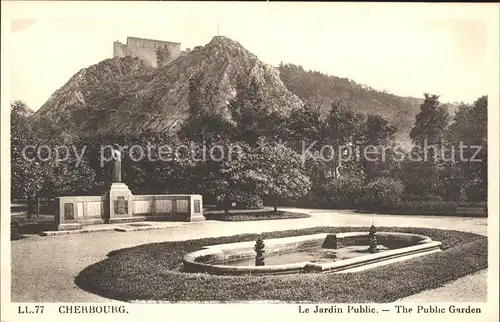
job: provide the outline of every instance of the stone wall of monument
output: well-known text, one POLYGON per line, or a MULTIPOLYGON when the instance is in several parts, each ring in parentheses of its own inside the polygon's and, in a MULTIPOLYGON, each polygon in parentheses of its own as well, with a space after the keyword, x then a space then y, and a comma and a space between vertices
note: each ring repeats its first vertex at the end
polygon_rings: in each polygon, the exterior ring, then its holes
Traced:
POLYGON ((153 67, 157 67, 157 49, 165 49, 170 54, 166 62, 169 62, 177 58, 186 51, 181 51, 181 43, 170 42, 147 39, 132 37, 127 37, 127 43, 125 44, 117 41, 113 43, 113 57, 118 57, 131 56, 140 58, 152 65, 153 67))
POLYGON ((188 195, 181 194, 177 195, 132 195, 130 202, 120 206, 120 200, 110 200, 114 209, 112 214, 106 212, 106 196, 75 196, 59 197, 55 199, 56 207, 55 222, 58 230, 80 230, 84 226, 89 225, 102 224, 112 222, 128 222, 159 219, 160 220, 168 219, 182 221, 195 221, 204 220, 203 211, 203 200, 201 195, 188 195), (124 206, 128 210, 129 206, 131 210, 121 213, 116 209, 124 206), (131 216, 126 214, 131 212, 131 216))

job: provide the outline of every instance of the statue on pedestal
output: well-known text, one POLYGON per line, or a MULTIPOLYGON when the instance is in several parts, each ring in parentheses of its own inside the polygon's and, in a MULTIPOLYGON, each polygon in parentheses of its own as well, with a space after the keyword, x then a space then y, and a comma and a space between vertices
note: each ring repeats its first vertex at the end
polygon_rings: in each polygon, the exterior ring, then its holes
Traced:
POLYGON ((118 149, 113 149, 112 152, 113 161, 112 166, 112 183, 119 182, 121 182, 121 153, 118 149))

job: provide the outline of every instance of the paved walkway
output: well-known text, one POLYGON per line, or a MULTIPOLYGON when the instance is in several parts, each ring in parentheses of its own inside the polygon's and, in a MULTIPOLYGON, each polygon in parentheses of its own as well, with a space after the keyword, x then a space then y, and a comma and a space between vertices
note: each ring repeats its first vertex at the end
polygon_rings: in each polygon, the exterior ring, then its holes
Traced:
MULTIPOLYGON (((324 210, 300 210, 310 214, 312 218, 281 220, 241 222, 228 222, 208 221, 192 223, 162 223, 169 228, 127 232, 108 231, 44 237, 35 236, 12 242, 12 302, 30 302, 34 301, 47 302, 102 302, 111 300, 83 291, 75 285, 74 279, 82 269, 94 263, 103 260, 110 251, 150 243, 220 236, 226 236, 244 233, 255 233, 278 230, 296 229, 319 226, 370 226, 373 220, 376 226, 424 227, 453 229, 487 235, 487 218, 468 218, 358 214, 350 211, 324 210)), ((424 292, 410 297, 412 301, 431 299, 443 301, 455 301, 457 295, 463 292, 463 284, 471 283, 483 289, 486 285, 486 270, 472 277, 473 281, 469 281, 470 276, 450 284, 445 293, 438 293, 434 290, 424 292)), ((480 300, 486 300, 485 293, 479 292, 480 300)), ((294 209, 286 210, 299 211, 294 209)))
POLYGON ((441 302, 482 302, 487 300, 487 270, 483 270, 456 280, 441 287, 435 289, 427 290, 422 292, 400 300, 400 302, 430 302, 434 303, 441 302))

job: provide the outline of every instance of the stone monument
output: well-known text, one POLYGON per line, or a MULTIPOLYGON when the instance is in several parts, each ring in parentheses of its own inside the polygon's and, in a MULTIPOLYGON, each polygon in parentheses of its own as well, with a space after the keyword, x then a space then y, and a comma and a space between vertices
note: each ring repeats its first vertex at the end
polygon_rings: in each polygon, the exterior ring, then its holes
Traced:
POLYGON ((163 220, 196 221, 205 220, 203 213, 203 199, 201 195, 189 194, 134 195, 122 180, 121 166, 122 155, 118 148, 113 148, 109 176, 111 182, 107 192, 100 196, 60 196, 55 199, 55 224, 58 230, 81 230, 82 226, 89 225, 150 220, 163 220))
POLYGON ((104 197, 104 209, 106 220, 108 223, 129 221, 133 219, 132 216, 132 194, 127 185, 121 181, 121 163, 122 159, 121 152, 116 149, 112 149, 112 155, 113 159, 112 164, 112 182, 109 190, 104 197))

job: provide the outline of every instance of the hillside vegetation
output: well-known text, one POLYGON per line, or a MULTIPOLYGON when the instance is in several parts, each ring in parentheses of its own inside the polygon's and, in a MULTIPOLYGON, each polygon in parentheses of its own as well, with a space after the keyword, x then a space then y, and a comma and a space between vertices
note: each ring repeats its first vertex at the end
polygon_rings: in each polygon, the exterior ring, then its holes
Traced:
MULTIPOLYGON (((332 103, 340 101, 341 105, 357 113, 381 115, 397 128, 396 139, 401 143, 406 145, 410 143, 409 133, 415 122, 415 118, 423 101, 423 98, 403 97, 392 94, 385 91, 379 91, 365 85, 357 84, 355 81, 325 74, 317 71, 306 71, 303 67, 292 64, 282 64, 279 65, 280 77, 287 89, 298 96, 303 102, 310 106, 318 107, 325 113, 327 113, 332 103)), ((455 105, 447 104, 450 112, 454 111, 455 105)))

